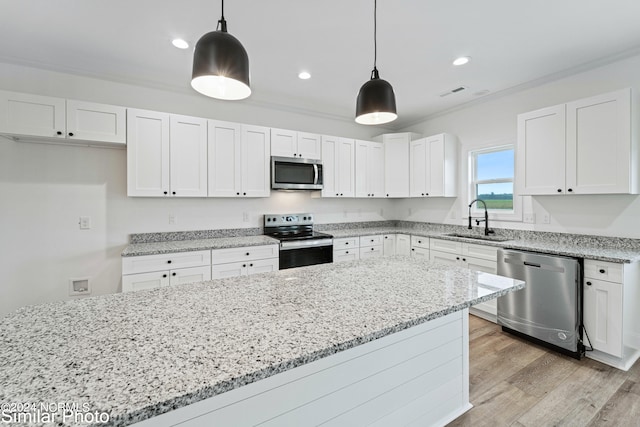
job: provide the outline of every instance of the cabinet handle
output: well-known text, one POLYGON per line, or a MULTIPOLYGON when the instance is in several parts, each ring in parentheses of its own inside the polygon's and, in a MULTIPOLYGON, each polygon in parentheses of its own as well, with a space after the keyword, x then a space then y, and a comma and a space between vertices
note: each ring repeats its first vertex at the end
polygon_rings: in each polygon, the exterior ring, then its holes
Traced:
POLYGON ((58 135, 62 135, 62 132, 61 131, 57 131, 56 134, 58 135))
POLYGON ((587 286, 591 286, 592 284, 592 282, 588 281, 586 283, 587 286))
POLYGON ((174 272, 173 271, 172 276, 176 276, 176 274, 178 273, 174 272))
POLYGON ((570 188, 566 191, 570 192, 573 192, 573 189, 570 188))
POLYGON ((562 192, 562 189, 557 189, 557 192, 560 193, 562 192))
POLYGON ((74 134, 73 132, 69 132, 68 134, 71 138, 72 136, 73 138, 74 134))
POLYGON ((168 260, 167 263, 170 264, 173 262, 170 260, 168 260))
POLYGON ((163 274, 163 276, 161 277, 166 278, 167 276, 167 274, 163 274))
POLYGON ((598 271, 602 274, 606 273, 606 270, 605 269, 601 269, 598 271))

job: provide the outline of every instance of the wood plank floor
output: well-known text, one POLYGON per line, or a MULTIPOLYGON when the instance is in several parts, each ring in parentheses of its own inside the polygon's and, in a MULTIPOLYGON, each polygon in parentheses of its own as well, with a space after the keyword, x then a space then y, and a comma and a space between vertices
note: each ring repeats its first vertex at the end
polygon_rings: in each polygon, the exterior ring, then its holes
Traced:
POLYGON ((578 361, 502 332, 498 325, 470 315, 470 401, 475 407, 454 421, 448 426, 504 426, 527 427, 554 426, 594 426, 640 427, 640 360, 627 373, 587 358, 578 361))

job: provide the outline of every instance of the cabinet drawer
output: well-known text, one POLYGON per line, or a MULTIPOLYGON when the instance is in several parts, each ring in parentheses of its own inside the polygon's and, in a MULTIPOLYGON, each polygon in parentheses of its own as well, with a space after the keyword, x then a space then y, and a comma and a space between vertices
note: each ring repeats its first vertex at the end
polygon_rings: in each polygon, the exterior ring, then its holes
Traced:
POLYGON ((360 247, 382 245, 383 240, 383 236, 381 235, 372 235, 370 236, 361 236, 359 240, 359 243, 360 247))
POLYGON ((466 257, 463 256, 462 259, 468 269, 475 271, 480 271, 493 274, 497 274, 497 261, 493 260, 489 260, 480 258, 466 257))
POLYGON ((212 250, 211 259, 212 264, 219 264, 255 260, 260 259, 275 258, 279 257, 279 249, 277 244, 272 245, 254 246, 212 250))
POLYGON ((466 243, 462 243, 462 251, 461 253, 465 256, 467 256, 484 259, 492 261, 497 261, 497 247, 466 243))
POLYGON ((414 257, 419 257, 429 259, 430 255, 430 253, 429 249, 427 249, 420 247, 412 247, 411 250, 411 256, 414 257))
POLYGON ((623 264, 591 260, 586 259, 584 262, 584 274, 585 278, 589 278, 601 280, 618 283, 623 283, 623 264))
POLYGON ((205 250, 203 251, 195 251, 155 255, 151 255, 128 257, 124 257, 122 261, 122 272, 124 275, 157 271, 172 269, 194 267, 205 266, 211 264, 211 250, 205 250))
POLYGON ((416 236, 412 235, 411 238, 411 247, 414 248, 419 248, 428 249, 430 248, 429 239, 428 237, 416 236))
POLYGON ((333 255, 333 262, 337 262, 352 261, 359 259, 359 248, 352 248, 350 249, 334 250, 333 255))
POLYGON ((460 242, 446 240, 434 239, 430 239, 429 248, 432 250, 457 254, 461 253, 462 249, 462 243, 460 242))
POLYGON ((334 250, 339 250, 343 249, 352 248, 351 249, 360 247, 359 246, 359 238, 355 237, 349 237, 351 238, 346 238, 334 239, 333 242, 333 246, 334 250))
POLYGON ((269 258, 253 261, 248 263, 247 270, 247 274, 250 275, 262 273, 274 272, 279 270, 279 258, 269 258))
POLYGON ((169 284, 173 286, 176 285, 189 283, 193 283, 211 280, 211 269, 210 264, 206 266, 188 268, 173 270, 171 270, 169 276, 169 284))
POLYGON ((165 271, 161 271, 155 272, 134 274, 122 276, 122 293, 164 287, 169 285, 169 270, 165 271))
POLYGON ((442 252, 433 250, 429 250, 429 260, 431 261, 449 265, 460 265, 460 257, 459 255, 447 252, 442 252))
POLYGON ((359 255, 360 259, 364 259, 376 257, 384 255, 383 254, 383 247, 380 245, 377 246, 361 247, 359 251, 359 255))

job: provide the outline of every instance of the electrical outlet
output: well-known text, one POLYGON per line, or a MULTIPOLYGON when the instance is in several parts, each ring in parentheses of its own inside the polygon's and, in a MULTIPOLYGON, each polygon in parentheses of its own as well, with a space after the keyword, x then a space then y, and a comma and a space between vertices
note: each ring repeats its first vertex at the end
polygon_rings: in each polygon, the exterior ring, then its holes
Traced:
POLYGON ((91 294, 90 285, 90 277, 85 277, 81 278, 69 278, 69 296, 89 295, 91 294))
POLYGON ((523 216, 523 222, 526 223, 535 223, 535 213, 524 213, 523 216))
POLYGON ((548 213, 544 213, 542 217, 542 223, 545 224, 550 224, 550 214, 548 213))
POLYGON ((177 223, 177 218, 175 214, 169 214, 169 218, 168 220, 170 225, 173 225, 177 223))
POLYGON ((79 228, 82 229, 91 229, 91 217, 87 216, 80 216, 79 219, 79 228))

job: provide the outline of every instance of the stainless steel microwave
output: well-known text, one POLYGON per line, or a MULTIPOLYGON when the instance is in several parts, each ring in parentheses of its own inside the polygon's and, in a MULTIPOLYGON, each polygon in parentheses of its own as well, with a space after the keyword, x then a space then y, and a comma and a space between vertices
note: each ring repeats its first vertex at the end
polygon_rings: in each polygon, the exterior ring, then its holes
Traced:
POLYGON ((322 165, 320 160, 271 156, 271 188, 282 190, 321 190, 323 187, 323 182, 322 165))

